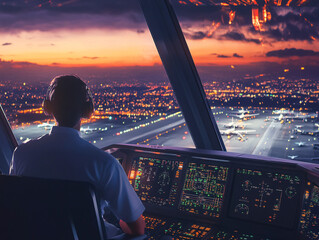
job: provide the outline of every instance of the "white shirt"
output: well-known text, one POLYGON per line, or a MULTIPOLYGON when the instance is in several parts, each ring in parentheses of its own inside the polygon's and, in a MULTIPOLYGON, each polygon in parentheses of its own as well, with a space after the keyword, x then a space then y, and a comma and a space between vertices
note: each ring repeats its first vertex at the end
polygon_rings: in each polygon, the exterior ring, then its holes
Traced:
POLYGON ((10 174, 24 176, 44 178, 72 180, 89 182, 94 185, 96 190, 103 199, 107 201, 110 209, 118 218, 126 222, 132 222, 138 219, 145 209, 142 203, 130 184, 126 175, 122 167, 115 158, 86 141, 79 136, 79 131, 72 128, 54 126, 50 133, 39 138, 18 146, 14 152, 10 170, 10 174))

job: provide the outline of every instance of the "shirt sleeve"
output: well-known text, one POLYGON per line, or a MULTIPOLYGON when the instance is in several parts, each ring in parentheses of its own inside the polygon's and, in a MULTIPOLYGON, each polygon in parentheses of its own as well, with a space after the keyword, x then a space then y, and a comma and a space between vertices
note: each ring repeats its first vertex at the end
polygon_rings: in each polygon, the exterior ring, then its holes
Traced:
POLYGON ((102 198, 108 201, 110 209, 117 217, 126 222, 133 222, 137 220, 141 215, 144 212, 145 208, 130 183, 121 165, 114 159, 111 159, 115 161, 106 173, 109 176, 105 176, 107 180, 104 182, 102 182, 102 198))

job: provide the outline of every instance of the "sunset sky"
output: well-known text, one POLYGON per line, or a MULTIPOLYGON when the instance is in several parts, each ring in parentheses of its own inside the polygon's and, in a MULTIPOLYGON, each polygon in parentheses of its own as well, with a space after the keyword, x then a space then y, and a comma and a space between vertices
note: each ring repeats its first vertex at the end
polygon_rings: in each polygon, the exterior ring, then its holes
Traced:
MULTIPOLYGON (((122 0, 118 1, 102 0, 89 1, 85 0, 62 0, 42 1, 13 0, 0 1, 0 70, 27 68, 31 66, 74 67, 101 67, 158 66, 161 62, 139 6, 138 1, 132 0, 122 0)), ((176 1, 172 1, 195 62, 199 66, 214 66, 245 65, 268 62, 298 65, 306 65, 319 66, 319 11, 319 7, 267 7, 269 18, 261 24, 261 29, 256 29, 252 20, 252 6, 242 7, 198 6, 190 4, 180 4, 176 1), (232 14, 233 19, 229 19, 231 10, 232 14)), ((260 21, 263 17, 262 7, 257 7, 260 21)))

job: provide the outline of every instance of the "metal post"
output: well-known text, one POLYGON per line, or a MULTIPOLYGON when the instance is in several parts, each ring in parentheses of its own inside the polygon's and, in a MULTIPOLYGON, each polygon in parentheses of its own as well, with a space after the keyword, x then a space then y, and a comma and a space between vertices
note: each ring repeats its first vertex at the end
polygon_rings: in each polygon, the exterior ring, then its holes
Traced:
POLYGON ((170 81, 176 97, 183 114, 192 137, 196 148, 206 149, 221 150, 225 151, 225 147, 205 94, 203 87, 180 26, 174 11, 168 0, 139 0, 147 23, 164 66, 170 81))
POLYGON ((13 152, 15 148, 16 146, 17 148, 18 144, 12 132, 12 130, 3 110, 3 109, 0 103, 0 169, 2 173, 7 174, 9 173, 9 169, 13 152))

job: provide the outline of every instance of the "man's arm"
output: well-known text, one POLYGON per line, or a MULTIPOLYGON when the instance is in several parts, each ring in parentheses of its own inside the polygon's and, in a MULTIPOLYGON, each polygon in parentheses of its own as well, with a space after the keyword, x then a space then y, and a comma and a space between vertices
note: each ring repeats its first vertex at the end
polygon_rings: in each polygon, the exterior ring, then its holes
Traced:
POLYGON ((133 222, 127 223, 122 220, 119 221, 120 226, 124 233, 131 235, 143 235, 145 230, 145 222, 142 215, 137 219, 137 220, 133 222))

